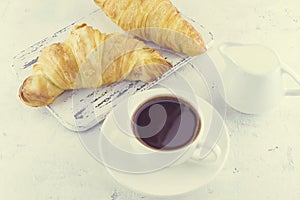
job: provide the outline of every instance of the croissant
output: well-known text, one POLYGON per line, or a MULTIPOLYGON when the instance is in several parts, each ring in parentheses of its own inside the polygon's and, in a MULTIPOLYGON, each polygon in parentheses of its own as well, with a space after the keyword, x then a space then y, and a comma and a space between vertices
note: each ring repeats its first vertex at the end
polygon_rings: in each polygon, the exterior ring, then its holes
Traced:
POLYGON ((33 67, 32 75, 24 81, 19 90, 19 98, 27 105, 37 107, 51 104, 58 96, 66 90, 85 88, 94 88, 110 84, 124 80, 149 82, 155 80, 173 66, 167 61, 155 50, 148 47, 142 42, 131 37, 117 33, 107 34, 102 33, 85 24, 74 27, 70 35, 63 43, 56 43, 44 48, 41 53, 36 64, 33 67))
POLYGON ((165 48, 171 49, 177 52, 183 53, 190 56, 194 56, 202 53, 206 51, 205 45, 201 36, 192 25, 182 18, 177 9, 171 2, 170 0, 94 0, 95 3, 103 9, 108 17, 109 17, 124 30, 129 32, 131 34, 148 41, 151 41, 165 48))

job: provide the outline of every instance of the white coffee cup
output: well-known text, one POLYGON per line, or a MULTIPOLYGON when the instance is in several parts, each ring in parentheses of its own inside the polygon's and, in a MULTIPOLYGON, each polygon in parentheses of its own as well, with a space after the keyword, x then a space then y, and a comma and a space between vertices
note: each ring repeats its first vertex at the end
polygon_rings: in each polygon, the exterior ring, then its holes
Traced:
MULTIPOLYGON (((128 152, 132 155, 144 155, 136 162, 147 162, 146 156, 149 156, 149 160, 155 158, 155 163, 149 163, 146 165, 153 165, 156 169, 178 165, 188 161, 204 164, 210 164, 217 163, 222 152, 221 148, 217 145, 217 141, 206 142, 209 140, 208 133, 209 127, 212 120, 207 117, 202 113, 202 109, 198 102, 202 99, 201 98, 187 93, 183 91, 174 91, 164 88, 157 88, 137 93, 131 97, 125 102, 123 102, 124 106, 117 106, 112 113, 115 122, 106 122, 105 126, 107 130, 112 130, 111 133, 116 132, 114 127, 118 126, 118 129, 122 131, 122 133, 118 133, 119 143, 114 142, 116 146, 128 152), (133 132, 131 124, 131 121, 137 109, 146 102, 151 99, 158 97, 166 97, 166 96, 178 98, 187 102, 198 112, 200 118, 201 126, 195 138, 191 142, 184 146, 174 150, 163 150, 152 148, 142 143, 133 132), (200 153, 202 152, 209 152, 206 154, 200 153), (125 145, 123 141, 128 141, 125 145), (130 143, 130 147, 128 147, 128 143, 130 143), (113 123, 116 125, 111 125, 113 123)), ((214 116, 210 115, 211 119, 214 116)))
POLYGON ((289 74, 300 86, 300 76, 295 73, 292 69, 282 62, 274 51, 264 46, 257 44, 224 43, 219 48, 219 52, 224 57, 225 65, 221 71, 222 80, 225 93, 224 99, 231 107, 243 113, 252 114, 261 114, 271 110, 278 105, 285 95, 300 95, 300 89, 288 90, 284 89, 282 74, 289 74))

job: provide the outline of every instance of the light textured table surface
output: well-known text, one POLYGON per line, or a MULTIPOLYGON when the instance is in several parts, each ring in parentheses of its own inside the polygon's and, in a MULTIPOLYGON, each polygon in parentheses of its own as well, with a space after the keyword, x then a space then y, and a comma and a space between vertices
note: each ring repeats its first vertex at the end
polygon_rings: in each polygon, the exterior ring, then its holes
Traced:
MULTIPOLYGON (((12 57, 32 44, 49 35, 79 18, 88 14, 97 8, 91 0, 64 1, 54 0, 50 1, 26 0, 20 1, 0 0, 0 34, 1 46, 0 63, 1 69, 0 78, 1 104, 0 127, 0 199, 12 200, 19 199, 54 199, 71 200, 75 199, 94 200, 119 200, 156 199, 129 191, 117 184, 100 164, 87 154, 76 135, 63 127, 44 109, 33 109, 25 106, 18 101, 17 92, 19 83, 11 67, 12 57)), ((226 120, 230 132, 231 148, 228 160, 224 168, 216 179, 208 185, 192 193, 171 199, 187 200, 198 199, 217 200, 284 199, 295 200, 300 199, 300 97, 286 97, 280 106, 271 113, 259 117, 244 115, 229 109, 226 120)), ((180 10, 203 24, 215 34, 215 45, 224 41, 231 41, 249 43, 261 43, 274 49, 284 61, 300 73, 299 53, 300 49, 300 2, 296 0, 260 0, 246 1, 242 0, 222 1, 212 0, 208 1, 198 0, 182 1, 176 0, 172 1, 180 10)))

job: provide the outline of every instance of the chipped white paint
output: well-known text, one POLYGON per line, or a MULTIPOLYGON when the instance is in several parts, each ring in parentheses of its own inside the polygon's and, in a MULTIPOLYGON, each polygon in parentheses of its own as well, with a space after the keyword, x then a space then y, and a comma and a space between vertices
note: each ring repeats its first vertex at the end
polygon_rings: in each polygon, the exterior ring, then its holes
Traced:
MULTIPOLYGON (((88 155, 81 145, 75 134, 65 130, 45 109, 34 109, 23 106, 16 97, 18 87, 17 80, 10 67, 13 56, 20 51, 68 24, 81 16, 85 16, 96 8, 92 1, 80 0, 76 1, 66 0, 39 1, 35 0, 18 1, 2 0, 0 4, 1 46, 0 63, 1 68, 0 79, 1 96, 0 101, 1 108, 0 127, 0 199, 60 199, 67 200, 71 199, 136 200, 144 199, 149 200, 156 199, 131 192, 114 182, 100 164, 88 155)), ((296 200, 300 199, 300 97, 288 97, 271 113, 258 117, 241 114, 229 108, 226 121, 231 134, 231 150, 228 161, 221 173, 213 182, 197 191, 183 196, 172 198, 182 200, 204 199, 213 200, 266 199, 279 200, 283 199, 296 200)), ((173 2, 185 13, 206 25, 208 29, 214 32, 216 44, 227 41, 258 43, 268 46, 276 51, 284 61, 300 73, 299 53, 300 49, 300 4, 298 0, 285 0, 246 1, 242 0, 222 1, 213 0, 209 1, 196 0, 184 1, 174 0, 173 2)), ((294 83, 290 81, 286 86, 293 87, 294 83)), ((214 57, 213 49, 209 54, 214 57)))

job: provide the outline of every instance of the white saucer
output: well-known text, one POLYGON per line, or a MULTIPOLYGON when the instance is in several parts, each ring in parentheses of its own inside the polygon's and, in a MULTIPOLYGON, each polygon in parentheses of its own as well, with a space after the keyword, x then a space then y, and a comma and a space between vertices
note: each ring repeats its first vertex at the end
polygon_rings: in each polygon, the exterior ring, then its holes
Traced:
MULTIPOLYGON (((108 170, 116 181, 134 191, 153 196, 172 196, 190 192, 197 189, 213 180, 223 167, 227 158, 229 150, 229 137, 226 125, 223 119, 217 111, 207 102, 199 97, 196 98, 206 118, 212 119, 211 123, 207 126, 220 127, 221 134, 217 143, 222 150, 221 154, 217 162, 207 164, 203 163, 186 162, 186 163, 176 166, 165 168, 156 172, 141 174, 125 173, 108 168, 108 170)), ((113 121, 113 115, 109 114, 102 127, 102 132, 107 134, 111 133, 111 122, 113 121)), ((114 140, 117 141, 116 135, 114 135, 114 140)), ((214 132, 214 127, 209 130, 214 132)))

